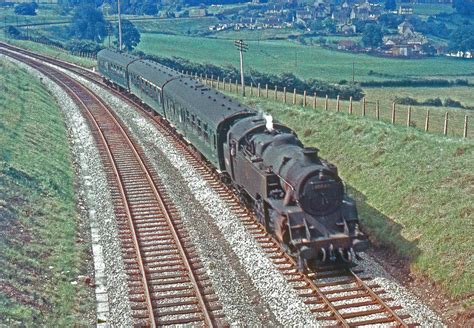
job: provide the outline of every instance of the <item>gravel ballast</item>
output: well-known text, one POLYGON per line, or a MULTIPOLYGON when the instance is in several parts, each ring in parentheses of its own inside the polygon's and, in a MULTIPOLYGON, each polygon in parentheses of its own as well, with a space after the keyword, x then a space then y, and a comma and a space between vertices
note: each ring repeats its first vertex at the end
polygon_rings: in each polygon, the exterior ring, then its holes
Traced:
POLYGON ((131 310, 128 302, 127 283, 121 256, 121 249, 116 227, 116 223, 108 186, 101 160, 89 127, 79 109, 70 97, 55 83, 43 74, 25 64, 6 56, 0 55, 0 57, 10 60, 28 71, 39 79, 55 97, 64 114, 65 120, 69 135, 74 161, 79 173, 78 177, 80 197, 84 202, 91 229, 92 246, 94 258, 96 293, 98 320, 98 324, 109 324, 113 326, 131 326, 131 310))
POLYGON ((186 160, 150 122, 134 109, 98 86, 79 78, 83 82, 107 102, 119 115, 139 142, 166 187, 168 193, 172 195, 191 236, 222 305, 229 323, 236 326, 247 325, 265 325, 290 326, 297 324, 307 326, 318 326, 314 316, 309 309, 267 257, 258 244, 231 210, 210 187, 186 160))
MULTIPOLYGON (((265 255, 254 239, 245 229, 239 220, 185 159, 149 121, 115 96, 95 85, 82 79, 82 81, 114 108, 124 122, 139 141, 171 195, 175 195, 176 204, 187 226, 223 306, 229 322, 236 325, 270 324, 289 325, 317 325, 314 316, 265 255)), ((443 326, 439 317, 414 296, 401 286, 379 265, 365 254, 360 267, 379 284, 395 300, 389 305, 402 305, 405 313, 412 315, 412 322, 416 322, 424 326, 443 326)))

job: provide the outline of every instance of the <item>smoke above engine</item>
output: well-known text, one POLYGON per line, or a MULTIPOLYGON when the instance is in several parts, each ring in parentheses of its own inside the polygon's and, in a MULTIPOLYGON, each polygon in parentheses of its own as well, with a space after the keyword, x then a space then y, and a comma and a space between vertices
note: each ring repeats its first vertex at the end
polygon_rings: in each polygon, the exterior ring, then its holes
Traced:
POLYGON ((271 132, 272 130, 273 132, 273 117, 271 115, 263 114, 263 116, 266 122, 266 126, 267 130, 271 132))

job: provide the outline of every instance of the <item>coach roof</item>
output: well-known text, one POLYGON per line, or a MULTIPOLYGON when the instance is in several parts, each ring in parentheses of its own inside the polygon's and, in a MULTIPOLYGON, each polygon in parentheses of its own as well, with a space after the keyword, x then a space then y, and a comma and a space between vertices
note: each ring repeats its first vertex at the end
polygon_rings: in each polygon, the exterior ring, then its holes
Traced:
POLYGON ((212 89, 198 81, 189 77, 183 76, 183 77, 169 81, 164 88, 165 95, 171 97, 190 109, 199 108, 199 116, 210 124, 215 129, 224 120, 231 117, 245 115, 243 116, 255 115, 255 112, 250 108, 232 99, 217 91, 212 89))
POLYGON ((125 68, 129 63, 138 58, 138 57, 124 53, 119 53, 119 52, 107 49, 102 49, 104 50, 99 51, 97 55, 97 59, 100 60, 104 60, 121 66, 125 68))

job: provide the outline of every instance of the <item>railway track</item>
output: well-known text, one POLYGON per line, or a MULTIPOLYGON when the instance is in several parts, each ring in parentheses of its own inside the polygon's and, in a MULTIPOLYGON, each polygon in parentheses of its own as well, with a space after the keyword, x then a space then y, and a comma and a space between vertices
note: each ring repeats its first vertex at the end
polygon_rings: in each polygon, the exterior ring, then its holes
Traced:
POLYGON ((296 262, 284 252, 276 240, 265 231, 264 227, 259 224, 251 210, 244 208, 230 188, 222 183, 216 173, 189 146, 185 141, 176 136, 175 130, 164 122, 151 114, 148 108, 135 99, 131 98, 104 84, 100 76, 94 73, 76 66, 22 50, 29 55, 72 71, 103 87, 107 87, 111 91, 134 107, 143 110, 159 131, 168 137, 170 142, 184 154, 188 160, 214 190, 229 206, 260 245, 279 271, 283 274, 299 295, 310 308, 322 325, 351 327, 382 324, 399 327, 408 327, 417 326, 412 321, 409 315, 398 313, 401 307, 388 305, 393 299, 385 296, 386 292, 361 271, 356 269, 337 269, 327 268, 307 274, 298 273, 296 262))
POLYGON ((150 169, 142 150, 136 145, 105 103, 87 88, 61 72, 38 62, 13 53, 0 50, 0 52, 23 62, 43 73, 63 88, 68 95, 73 99, 87 118, 97 144, 103 162, 110 188, 115 212, 117 219, 128 283, 129 295, 134 323, 139 326, 161 326, 181 324, 188 324, 208 326, 223 325, 222 309, 178 214, 166 192, 161 186, 159 179, 150 169))

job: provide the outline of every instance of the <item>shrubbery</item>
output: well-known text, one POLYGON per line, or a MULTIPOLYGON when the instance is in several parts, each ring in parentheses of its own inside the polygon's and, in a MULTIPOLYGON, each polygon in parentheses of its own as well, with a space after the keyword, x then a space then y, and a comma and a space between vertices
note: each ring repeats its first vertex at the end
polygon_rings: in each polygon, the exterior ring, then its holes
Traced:
POLYGON ((431 98, 424 101, 419 101, 416 99, 409 97, 396 97, 394 102, 401 105, 414 106, 425 105, 423 106, 443 107, 441 106, 447 107, 451 107, 467 109, 472 109, 469 107, 463 106, 460 101, 455 100, 448 97, 443 101, 439 97, 435 98, 431 98))
MULTIPOLYGON (((439 87, 462 86, 469 86, 470 84, 468 80, 460 79, 453 80, 439 79, 418 79, 414 80, 406 79, 400 80, 373 81, 362 82, 359 84, 363 87, 439 87)), ((382 75, 376 73, 372 71, 369 71, 369 75, 382 75)))

